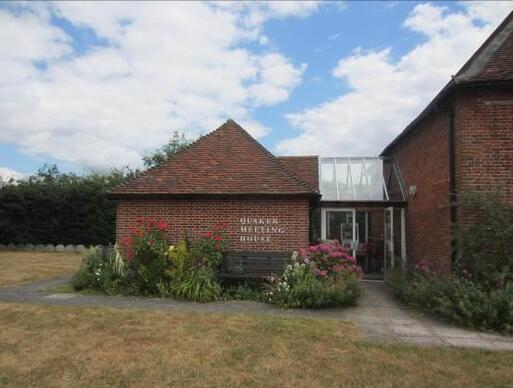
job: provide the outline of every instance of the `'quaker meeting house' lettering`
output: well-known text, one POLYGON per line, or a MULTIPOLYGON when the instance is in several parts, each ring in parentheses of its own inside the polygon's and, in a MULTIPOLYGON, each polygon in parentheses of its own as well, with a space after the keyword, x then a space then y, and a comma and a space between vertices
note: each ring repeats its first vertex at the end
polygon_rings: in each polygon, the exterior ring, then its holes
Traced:
POLYGON ((279 225, 279 218, 239 218, 240 228, 240 242, 246 242, 269 243, 272 241, 272 235, 280 235, 285 233, 285 229, 279 225))

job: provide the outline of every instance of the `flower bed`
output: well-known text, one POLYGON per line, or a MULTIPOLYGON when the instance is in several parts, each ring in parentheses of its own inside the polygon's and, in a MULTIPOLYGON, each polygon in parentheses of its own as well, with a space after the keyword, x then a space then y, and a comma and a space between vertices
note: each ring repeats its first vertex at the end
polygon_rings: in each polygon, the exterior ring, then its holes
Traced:
POLYGON ((490 289, 477 282, 467 273, 447 275, 438 274, 430 269, 426 263, 418 264, 412 273, 395 272, 386 279, 392 287, 396 296, 405 302, 415 306, 427 312, 435 314, 461 325, 483 330, 492 330, 507 333, 513 333, 513 283, 506 284, 501 288, 490 289))
POLYGON ((356 264, 356 259, 348 254, 348 251, 337 242, 329 242, 309 247, 309 249, 301 249, 298 257, 287 266, 283 276, 269 278, 270 288, 266 294, 267 302, 288 308, 315 308, 355 305, 360 293, 358 282, 362 269, 356 264))
POLYGON ((359 296, 358 280, 361 271, 353 257, 337 243, 327 243, 313 246, 306 250, 301 250, 300 255, 287 266, 283 275, 270 277, 267 294, 263 292, 260 285, 249 286, 248 284, 223 288, 215 275, 221 264, 227 249, 227 241, 226 224, 217 225, 197 239, 180 240, 174 245, 169 245, 166 237, 169 227, 165 222, 152 220, 140 220, 140 225, 135 229, 121 242, 123 254, 117 245, 111 254, 103 255, 95 249, 88 251, 83 260, 81 268, 73 277, 73 285, 76 290, 88 289, 112 294, 169 296, 193 301, 209 301, 234 298, 260 300, 285 307, 305 307, 316 308, 354 304, 359 296))
POLYGON ((133 230, 121 243, 125 258, 121 254, 120 249, 116 246, 113 253, 103 256, 95 250, 89 251, 84 258, 81 270, 73 277, 73 284, 76 290, 89 289, 115 294, 172 296, 189 300, 208 301, 217 299, 221 293, 221 288, 213 272, 221 262, 226 250, 226 225, 217 225, 197 239, 179 241, 176 245, 169 245, 166 238, 169 227, 167 223, 161 221, 141 219, 139 227, 133 230))

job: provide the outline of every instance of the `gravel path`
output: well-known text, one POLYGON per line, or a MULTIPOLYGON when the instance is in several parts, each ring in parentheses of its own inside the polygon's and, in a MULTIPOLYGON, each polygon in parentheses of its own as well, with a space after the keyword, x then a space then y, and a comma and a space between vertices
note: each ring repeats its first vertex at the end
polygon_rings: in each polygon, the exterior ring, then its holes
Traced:
POLYGON ((237 301, 210 303, 199 303, 179 301, 171 299, 97 295, 86 295, 66 293, 50 293, 46 290, 69 280, 69 276, 47 281, 42 281, 20 286, 0 288, 0 302, 99 307, 108 307, 126 309, 149 309, 205 313, 254 314, 263 314, 290 317, 321 318, 339 319, 354 322, 360 329, 367 340, 374 342, 396 343, 400 342, 431 346, 453 346, 470 347, 493 350, 513 350, 513 337, 477 332, 456 327, 441 321, 425 317, 403 305, 393 298, 390 291, 383 282, 362 281, 363 294, 358 306, 349 308, 318 310, 284 310, 266 304, 255 302, 237 301))

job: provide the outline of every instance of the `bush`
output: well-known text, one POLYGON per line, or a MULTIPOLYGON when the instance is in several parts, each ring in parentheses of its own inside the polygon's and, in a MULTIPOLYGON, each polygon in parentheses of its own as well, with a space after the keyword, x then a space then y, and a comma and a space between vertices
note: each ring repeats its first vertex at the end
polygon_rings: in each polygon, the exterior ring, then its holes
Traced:
POLYGON ((459 225, 456 230, 459 250, 455 268, 458 274, 466 276, 470 274, 473 280, 481 286, 491 289, 500 288, 506 283, 513 280, 513 207, 501 201, 501 193, 499 189, 497 192, 485 194, 465 193, 461 196, 461 209, 466 215, 475 215, 475 221, 459 225))
POLYGON ((171 290, 172 295, 182 299, 204 302, 216 300, 221 295, 221 288, 214 275, 213 269, 205 265, 197 268, 190 268, 172 285, 171 290))
POLYGON ((269 277, 270 289, 266 294, 267 302, 289 308, 318 308, 336 306, 355 305, 360 294, 358 279, 362 270, 355 264, 356 260, 352 257, 336 242, 318 244, 300 252, 300 257, 287 266, 284 273, 281 277, 269 277))
POLYGON ((126 285, 126 293, 137 295, 152 295, 159 294, 165 296, 171 284, 171 272, 172 268, 171 261, 166 254, 167 248, 166 236, 165 235, 169 228, 166 222, 143 219, 139 219, 140 226, 132 231, 132 235, 123 240, 122 244, 125 249, 127 258, 128 265, 127 274, 125 279, 126 285))
POLYGON ((428 312, 433 313, 459 324, 477 329, 492 330, 508 333, 513 333, 513 284, 507 284, 504 288, 493 290, 483 288, 471 280, 457 275, 449 276, 443 276, 425 273, 417 271, 410 275, 399 272, 394 273, 388 280, 397 296, 404 301, 420 308, 428 312))
POLYGON ((73 173, 61 173, 56 166, 44 166, 35 174, 21 180, 3 183, 0 178, 0 242, 19 244, 83 244, 87 245, 108 244, 114 241, 116 205, 113 201, 109 200, 107 192, 114 187, 137 175, 129 170, 113 170, 104 174, 91 172, 83 175, 77 175, 73 173))
POLYGON ((164 222, 140 218, 139 225, 122 243, 126 258, 122 258, 118 248, 110 255, 103 257, 96 251, 92 251, 86 255, 79 271, 74 277, 73 284, 76 290, 88 289, 117 294, 171 296, 198 301, 209 301, 217 299, 221 293, 221 288, 215 277, 215 271, 222 260, 227 245, 223 226, 215 227, 213 232, 206 233, 200 238, 189 242, 182 240, 175 245, 168 246, 166 236, 169 226, 164 222))
POLYGON ((103 255, 100 250, 93 248, 87 251, 84 256, 81 267, 77 273, 72 277, 72 285, 77 290, 88 290, 103 291, 111 294, 115 294, 119 288, 123 286, 123 281, 126 271, 126 265, 121 256, 118 248, 116 244, 113 252, 103 255))
POLYGON ((225 300, 243 300, 264 301, 265 297, 261 284, 244 281, 234 285, 223 285, 223 289, 222 293, 225 300))

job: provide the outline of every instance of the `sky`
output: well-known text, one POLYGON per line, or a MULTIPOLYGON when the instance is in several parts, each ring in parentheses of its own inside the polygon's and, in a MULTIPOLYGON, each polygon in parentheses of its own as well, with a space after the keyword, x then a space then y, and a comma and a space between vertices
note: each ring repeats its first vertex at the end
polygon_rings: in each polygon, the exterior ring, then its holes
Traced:
POLYGON ((183 131, 190 140, 214 130, 229 118, 234 119, 276 155, 375 156, 423 109, 513 8, 513 2, 408 2, 404 1, 370 2, 331 1, 327 2, 218 2, 0 2, 0 176, 22 177, 34 172, 44 164, 57 164, 62 171, 84 172, 125 166, 142 167, 141 157, 165 143, 175 130, 183 131))

